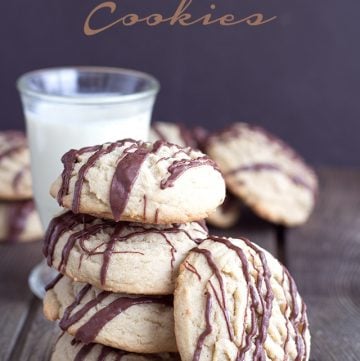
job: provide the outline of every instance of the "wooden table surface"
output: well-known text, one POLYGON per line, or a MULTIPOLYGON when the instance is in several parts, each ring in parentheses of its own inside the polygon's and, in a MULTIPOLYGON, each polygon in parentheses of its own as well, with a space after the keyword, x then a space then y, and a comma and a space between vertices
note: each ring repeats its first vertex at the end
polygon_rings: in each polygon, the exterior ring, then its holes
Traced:
MULTIPOLYGON (((319 169, 321 187, 318 203, 314 213, 306 225, 285 232, 285 251, 280 241, 282 230, 249 216, 245 217, 236 228, 224 233, 232 236, 244 235, 276 255, 280 252, 297 283, 301 294, 307 303, 312 336, 311 361, 325 361, 360 360, 360 174, 360 170, 338 169, 319 169)), ((8 360, 21 361, 25 360, 48 361, 52 343, 57 331, 55 325, 45 320, 42 314, 42 303, 30 292, 27 282, 28 275, 33 266, 41 260, 41 243, 20 245, 0 245, 0 252, 0 360, 8 360)))

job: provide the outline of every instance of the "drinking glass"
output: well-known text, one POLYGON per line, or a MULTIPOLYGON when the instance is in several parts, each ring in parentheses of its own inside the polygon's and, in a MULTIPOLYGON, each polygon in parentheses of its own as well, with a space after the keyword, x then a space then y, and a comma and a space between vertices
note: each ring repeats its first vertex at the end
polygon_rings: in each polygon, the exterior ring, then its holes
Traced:
MULTIPOLYGON (((70 149, 100 144, 125 138, 147 140, 152 110, 159 88, 159 82, 153 77, 144 73, 127 69, 100 67, 67 67, 38 70, 25 74, 19 78, 17 85, 22 101, 31 155, 31 169, 35 202, 45 230, 53 216, 59 212, 60 208, 55 201, 49 194, 50 185, 61 173, 62 169, 61 156, 70 149)), ((29 285, 34 294, 43 298, 45 284, 53 278, 54 272, 43 261, 32 270, 29 279, 29 285)))

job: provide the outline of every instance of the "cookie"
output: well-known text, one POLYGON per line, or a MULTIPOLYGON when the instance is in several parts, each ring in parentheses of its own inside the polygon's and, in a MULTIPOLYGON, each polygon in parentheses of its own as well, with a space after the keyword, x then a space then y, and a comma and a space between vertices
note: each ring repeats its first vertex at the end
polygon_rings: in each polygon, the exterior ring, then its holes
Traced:
POLYGON ((149 137, 150 142, 154 142, 158 140, 167 142, 178 145, 182 147, 191 147, 197 150, 197 143, 195 138, 190 130, 186 128, 183 124, 178 123, 162 122, 154 122, 150 128, 149 137))
POLYGON ((215 163, 201 152, 159 141, 152 144, 127 139, 117 142, 70 151, 61 158, 65 168, 62 174, 51 187, 51 194, 57 198, 59 204, 77 213, 91 214, 102 218, 158 224, 184 223, 205 218, 223 202, 225 195, 225 185, 222 176, 215 163))
POLYGON ((218 134, 212 136, 208 139, 206 149, 207 154, 216 161, 222 171, 230 191, 236 195, 258 215, 271 222, 288 226, 300 225, 306 221, 314 207, 317 190, 317 178, 314 172, 302 159, 297 153, 282 141, 261 128, 244 123, 237 123, 218 134))
POLYGON ((226 229, 230 228, 236 224, 240 218, 241 212, 241 205, 238 199, 231 195, 227 193, 225 200, 222 205, 217 208, 216 211, 211 214, 206 220, 208 224, 217 228, 226 229))
POLYGON ((175 334, 182 361, 225 360, 273 360, 304 361, 309 359, 310 345, 310 336, 305 305, 297 291, 295 283, 285 268, 266 251, 245 239, 211 237, 192 251, 181 266, 174 297, 175 334))
POLYGON ((5 200, 24 200, 32 197, 32 186, 30 170, 30 155, 25 134, 19 131, 4 131, 0 133, 0 199, 5 200))
POLYGON ((64 332, 58 339, 53 350, 51 361, 121 361, 180 361, 180 356, 176 353, 145 354, 132 353, 125 351, 94 343, 86 344, 77 341, 70 335, 64 332))
POLYGON ((0 242, 25 242, 38 240, 42 238, 43 236, 42 226, 37 212, 33 200, 26 200, 22 201, 12 201, 10 202, 0 201, 0 242))
POLYGON ((114 292, 121 292, 137 294, 172 294, 179 266, 190 250, 207 237, 208 232, 204 223, 198 222, 170 225, 155 225, 112 221, 99 219, 86 215, 76 215, 69 211, 51 220, 45 237, 44 252, 48 264, 75 280, 89 283, 102 289, 114 292))
POLYGON ((75 282, 65 276, 59 276, 48 286, 44 301, 44 314, 50 320, 60 320, 59 324, 62 330, 74 336, 76 340, 85 343, 98 343, 131 352, 146 353, 169 352, 176 352, 177 350, 174 334, 173 303, 172 296, 137 296, 125 294, 119 294, 103 291, 85 283, 75 282))

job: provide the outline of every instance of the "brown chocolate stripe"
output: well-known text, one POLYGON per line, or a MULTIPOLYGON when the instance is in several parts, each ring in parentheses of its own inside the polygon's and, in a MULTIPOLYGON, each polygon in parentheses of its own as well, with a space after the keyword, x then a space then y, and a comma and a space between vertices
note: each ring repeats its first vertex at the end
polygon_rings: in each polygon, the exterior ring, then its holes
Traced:
MULTIPOLYGON (((252 343, 256 344, 253 356, 253 360, 265 360, 265 352, 264 345, 266 340, 269 323, 272 311, 272 304, 274 296, 270 282, 271 274, 270 270, 267 264, 265 253, 248 240, 243 238, 241 240, 256 253, 261 262, 261 269, 257 269, 258 275, 257 280, 255 285, 253 285, 250 277, 249 264, 246 256, 241 248, 236 246, 232 242, 225 238, 211 236, 207 239, 223 244, 228 248, 234 251, 240 259, 242 266, 242 270, 248 289, 248 302, 250 301, 249 307, 251 311, 251 328, 242 338, 245 342, 240 343, 245 345, 238 350, 236 361, 240 361, 244 360, 246 352, 250 350, 252 343), (265 295, 262 294, 265 289, 265 295)), ((297 351, 296 361, 302 361, 306 359, 307 353, 305 339, 305 334, 307 329, 306 312, 305 304, 302 302, 301 314, 299 320, 299 309, 296 298, 298 294, 295 283, 285 268, 284 269, 290 283, 290 293, 292 298, 291 313, 289 320, 291 322, 296 333, 295 340, 297 351)), ((224 288, 220 271, 212 258, 211 252, 207 250, 197 248, 192 251, 203 254, 206 258, 209 266, 211 268, 219 282, 221 292, 224 298, 224 288)), ((205 337, 210 333, 208 321, 211 318, 205 311, 206 329, 199 337, 193 357, 193 361, 198 361, 200 357, 205 337)), ((225 319, 228 314, 225 303, 220 301, 216 293, 214 285, 209 281, 211 287, 223 312, 225 319)), ((208 298, 212 296, 209 292, 206 297, 208 304, 208 298)), ((285 339, 284 352, 288 341, 285 339)), ((185 268, 194 273, 193 269, 185 268)), ((289 336, 288 323, 287 326, 288 331, 287 340, 289 336)))
MULTIPOLYGON (((145 236, 151 234, 158 234, 169 245, 171 257, 171 266, 174 270, 175 254, 177 251, 168 236, 172 234, 176 235, 182 233, 191 241, 195 244, 201 243, 201 238, 191 236, 187 230, 181 229, 179 225, 171 225, 160 229, 150 226, 144 227, 140 223, 116 222, 109 220, 97 220, 92 216, 80 214, 76 215, 69 211, 52 220, 46 232, 44 244, 44 254, 47 260, 49 266, 53 266, 55 249, 60 238, 66 233, 81 225, 81 229, 69 235, 63 247, 60 262, 56 267, 60 272, 64 273, 72 250, 77 242, 84 253, 90 256, 99 255, 103 255, 103 261, 100 273, 100 281, 103 286, 106 282, 107 273, 112 254, 121 253, 130 253, 144 255, 140 252, 134 251, 115 252, 114 250, 117 242, 123 242, 137 236, 145 236), (93 251, 86 248, 85 243, 90 237, 94 236, 106 229, 112 229, 109 241, 96 247, 93 251), (98 247, 105 245, 105 251, 98 251, 98 247), (122 235, 121 233, 126 231, 127 227, 134 229, 122 235)), ((204 227, 200 221, 199 226, 204 227)))
POLYGON ((304 178, 299 175, 295 175, 285 172, 279 165, 272 163, 257 162, 259 163, 255 163, 241 166, 235 169, 228 171, 224 176, 233 176, 239 173, 246 172, 274 171, 284 174, 288 179, 296 185, 300 186, 307 189, 313 193, 316 193, 316 188, 308 183, 304 178))
MULTIPOLYGON (((154 296, 126 297, 120 296, 103 308, 98 311, 76 331, 75 339, 86 344, 94 342, 99 333, 106 324, 130 307, 143 304, 161 304, 167 306, 172 306, 172 296, 154 296)), ((85 304, 73 314, 72 313, 77 306, 79 306, 82 300, 91 288, 91 286, 87 284, 81 290, 78 295, 76 295, 74 302, 67 307, 59 324, 62 330, 66 331, 70 327, 78 322, 86 315, 88 311, 96 307, 112 293, 107 291, 103 291, 85 304)))
MULTIPOLYGON (((86 174, 96 163, 102 156, 112 151, 118 147, 126 146, 119 158, 117 164, 110 187, 109 196, 109 202, 113 217, 117 221, 119 221, 127 205, 131 191, 138 176, 142 165, 149 155, 157 153, 161 147, 165 146, 170 147, 177 147, 179 151, 189 155, 192 149, 188 148, 182 148, 172 144, 161 141, 157 141, 153 145, 129 139, 125 139, 117 142, 104 145, 84 148, 77 150, 71 150, 62 157, 64 168, 61 176, 62 182, 57 195, 57 201, 62 207, 64 197, 69 194, 70 182, 74 168, 79 156, 88 152, 94 152, 82 166, 79 171, 74 186, 74 193, 72 201, 72 209, 74 213, 78 213, 80 208, 81 198, 81 194, 86 174)), ((209 158, 204 155, 196 159, 189 159, 176 160, 167 168, 170 174, 167 178, 160 181, 160 189, 164 189, 173 186, 175 181, 185 172, 191 168, 208 165, 219 171, 215 163, 209 158)), ((144 216, 146 213, 146 198, 144 198, 144 216)), ((155 215, 155 224, 158 220, 158 209, 155 215)), ((159 161, 166 159, 162 157, 159 161)))
POLYGON ((33 200, 27 200, 23 201, 16 201, 8 203, 8 211, 7 215, 8 225, 8 230, 6 238, 8 240, 11 242, 15 242, 18 241, 21 235, 25 230, 29 217, 35 210, 35 205, 33 200))

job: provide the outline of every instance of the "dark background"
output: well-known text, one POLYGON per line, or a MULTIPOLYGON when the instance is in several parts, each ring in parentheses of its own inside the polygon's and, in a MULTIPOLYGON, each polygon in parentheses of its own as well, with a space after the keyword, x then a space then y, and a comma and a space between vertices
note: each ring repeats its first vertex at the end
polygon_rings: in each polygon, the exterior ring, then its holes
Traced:
MULTIPOLYGON (((162 87, 154 112, 154 119, 205 125, 211 129, 218 129, 233 121, 248 121, 261 124, 284 138, 315 164, 360 165, 360 47, 359 34, 360 0, 220 0, 194 0, 189 11, 198 16, 208 13, 210 4, 216 4, 215 14, 221 15, 227 12, 245 16, 253 12, 263 12, 267 17, 278 16, 277 20, 259 27, 240 25, 230 27, 193 25, 189 27, 162 25, 150 28, 144 25, 129 27, 118 26, 91 38, 83 34, 83 24, 88 13, 103 0, 7 0, 0 3, 1 64, 0 85, 1 128, 23 128, 23 120, 20 103, 14 84, 17 77, 26 71, 49 66, 72 65, 105 65, 134 68, 154 74, 160 80, 162 87)), ((130 12, 137 12, 144 15, 156 12, 169 16, 178 5, 178 0, 116 0, 118 11, 116 17, 106 16, 107 21, 130 12)))

